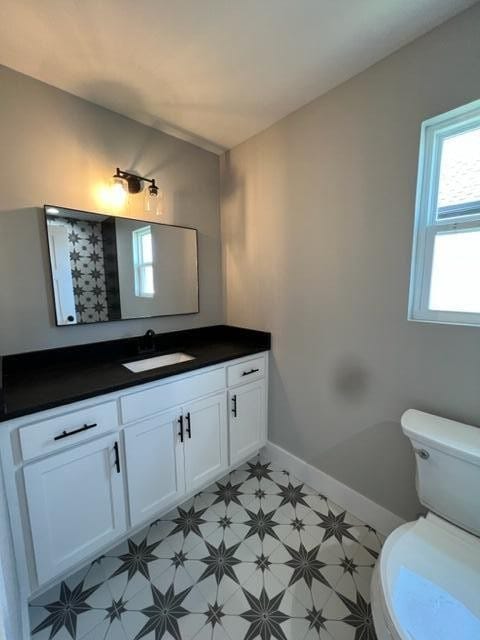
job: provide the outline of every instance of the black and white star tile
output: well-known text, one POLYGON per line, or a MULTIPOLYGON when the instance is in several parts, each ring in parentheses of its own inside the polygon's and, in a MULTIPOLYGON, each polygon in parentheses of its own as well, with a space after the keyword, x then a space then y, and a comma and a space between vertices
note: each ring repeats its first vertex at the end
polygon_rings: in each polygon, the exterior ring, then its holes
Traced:
POLYGON ((80 220, 65 220, 69 231, 68 237, 70 257, 76 312, 78 322, 91 322, 108 320, 108 312, 102 229, 100 223, 87 222, 80 220))
POLYGON ((268 463, 255 459, 237 469, 99 558, 31 603, 30 610, 32 640, 295 640, 375 640, 369 597, 370 578, 383 541, 376 531, 292 476, 268 463))

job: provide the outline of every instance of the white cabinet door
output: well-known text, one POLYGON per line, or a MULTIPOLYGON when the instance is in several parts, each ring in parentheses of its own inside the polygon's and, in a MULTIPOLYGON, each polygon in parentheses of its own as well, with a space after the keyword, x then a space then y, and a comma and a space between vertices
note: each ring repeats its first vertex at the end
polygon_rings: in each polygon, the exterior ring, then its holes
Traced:
POLYGON ((225 394, 223 393, 184 406, 185 448, 185 472, 187 491, 200 487, 227 469, 228 464, 227 455, 227 427, 225 394))
POLYGON ((118 449, 118 434, 113 434, 54 455, 24 467, 25 487, 35 555, 38 581, 40 585, 93 553, 125 531, 126 525, 124 493, 120 453, 118 449))
POLYGON ((125 429, 125 445, 131 525, 136 525, 144 521, 150 516, 162 510, 172 503, 178 502, 185 492, 184 462, 183 445, 181 440, 179 419, 182 411, 178 410, 164 413, 125 429))
POLYGON ((230 446, 230 461, 231 465, 257 452, 259 448, 265 444, 266 436, 265 391, 265 381, 256 382, 240 386, 229 392, 229 424, 230 446))

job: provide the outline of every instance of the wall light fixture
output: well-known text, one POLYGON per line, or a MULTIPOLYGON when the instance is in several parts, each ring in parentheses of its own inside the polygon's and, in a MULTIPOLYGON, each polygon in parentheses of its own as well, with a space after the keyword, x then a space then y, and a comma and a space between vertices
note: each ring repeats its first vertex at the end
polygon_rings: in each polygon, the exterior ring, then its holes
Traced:
POLYGON ((121 197, 126 198, 128 194, 134 195, 139 193, 144 189, 144 211, 147 213, 153 213, 160 216, 163 212, 162 208, 163 200, 163 195, 160 191, 156 183, 155 179, 151 179, 143 176, 139 176, 130 172, 121 170, 118 167, 113 177, 112 192, 114 192, 114 200, 118 202, 121 197), (121 195, 120 191, 124 192, 121 195), (149 183, 144 185, 143 183, 149 183))

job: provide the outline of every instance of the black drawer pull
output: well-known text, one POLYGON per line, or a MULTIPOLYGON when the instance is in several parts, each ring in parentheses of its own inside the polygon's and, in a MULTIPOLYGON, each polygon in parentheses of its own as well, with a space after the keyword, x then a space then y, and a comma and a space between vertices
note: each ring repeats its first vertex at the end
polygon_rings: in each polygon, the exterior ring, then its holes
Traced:
POLYGON ((117 440, 114 444, 115 461, 114 462, 116 469, 117 473, 120 474, 120 465, 119 450, 119 446, 117 440))
POLYGON ((186 431, 188 435, 189 438, 191 438, 191 422, 190 413, 189 411, 186 415, 186 423, 187 421, 186 431))
POLYGON ((97 427, 97 423, 93 423, 89 425, 85 424, 84 426, 74 430, 68 432, 65 430, 59 435, 54 437, 54 441, 60 440, 69 436, 88 430, 97 427))
POLYGON ((232 407, 232 409, 231 409, 233 417, 237 417, 237 396, 235 395, 233 395, 231 399, 232 407))
POLYGON ((177 422, 178 422, 180 426, 180 430, 178 433, 181 443, 185 442, 184 441, 184 436, 183 419, 183 415, 182 415, 178 418, 177 422))
POLYGON ((244 371, 242 374, 242 376, 245 376, 250 375, 254 373, 259 372, 259 369, 257 368, 255 368, 248 371, 244 371))

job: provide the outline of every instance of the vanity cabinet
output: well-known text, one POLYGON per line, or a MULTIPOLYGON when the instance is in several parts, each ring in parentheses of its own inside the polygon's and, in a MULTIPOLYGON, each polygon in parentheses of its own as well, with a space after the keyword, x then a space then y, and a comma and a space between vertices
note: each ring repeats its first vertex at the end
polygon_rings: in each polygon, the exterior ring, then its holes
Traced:
POLYGON ((125 442, 125 453, 131 526, 137 525, 179 501, 185 492, 185 478, 183 444, 180 438, 179 422, 184 416, 176 410, 161 413, 161 414, 126 428, 124 432, 125 442))
POLYGON ((145 522, 149 517, 178 503, 187 492, 192 492, 207 484, 216 477, 220 476, 228 469, 228 452, 227 448, 228 428, 226 417, 226 407, 225 394, 221 393, 164 413, 125 429, 125 442, 130 518, 132 526, 145 522))
POLYGON ((90 561, 124 538, 189 498, 259 451, 266 441, 266 396, 269 355, 265 352, 225 362, 91 398, 3 423, 0 430, 0 451, 22 592, 26 599, 90 561))
POLYGON ((196 490, 222 475, 228 469, 227 444, 228 431, 226 415, 226 403, 225 394, 223 393, 186 405, 184 413, 184 430, 185 474, 187 491, 191 492, 196 490))
POLYGON ((230 463, 233 465, 253 454, 262 446, 266 439, 265 402, 265 385, 263 380, 241 385, 228 391, 228 397, 230 428, 230 463))
POLYGON ((114 434, 96 439, 88 443, 64 451, 27 465, 23 468, 27 502, 38 580, 40 584, 67 569, 119 536, 126 528, 124 492, 118 436, 114 434))

